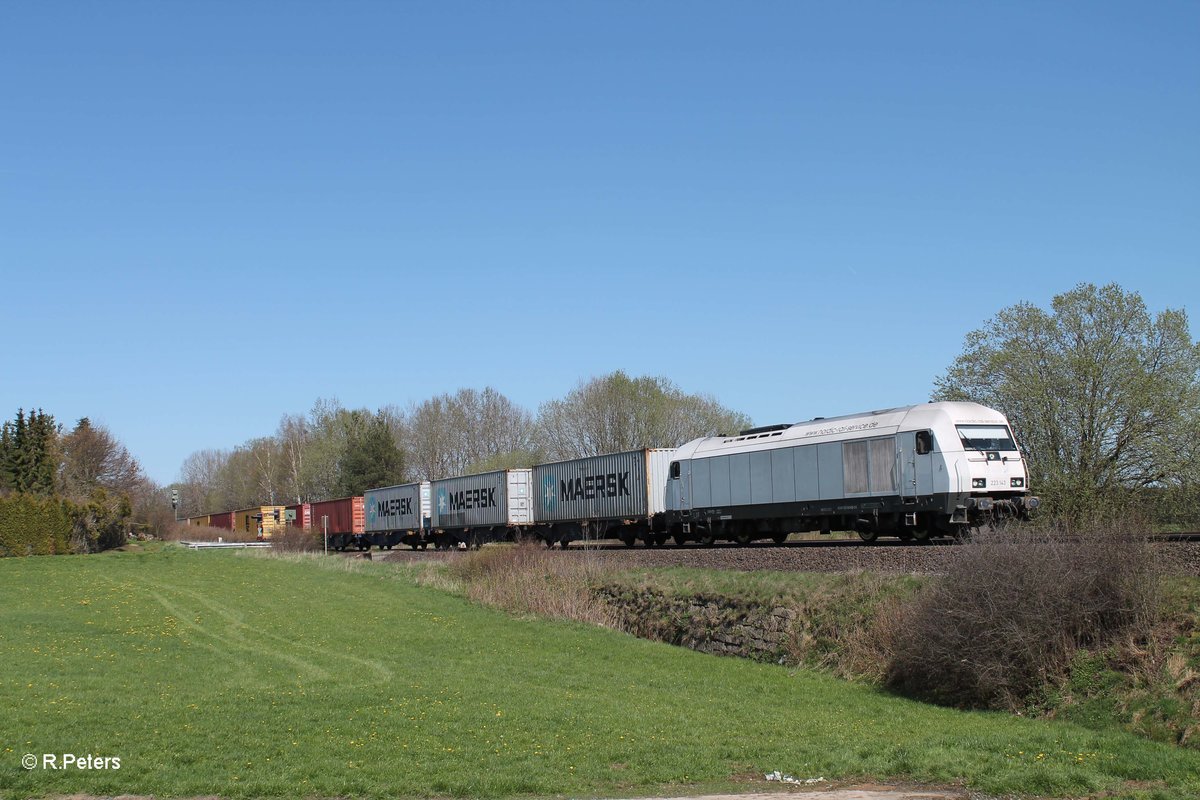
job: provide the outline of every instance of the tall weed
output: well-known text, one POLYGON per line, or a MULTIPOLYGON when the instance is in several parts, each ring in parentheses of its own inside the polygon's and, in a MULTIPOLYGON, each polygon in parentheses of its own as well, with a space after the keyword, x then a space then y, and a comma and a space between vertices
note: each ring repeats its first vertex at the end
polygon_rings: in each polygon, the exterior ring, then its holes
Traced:
POLYGON ((604 581, 607 571, 597 560, 577 556, 569 558, 535 544, 520 544, 513 546, 489 546, 452 563, 449 568, 450 576, 462 583, 466 595, 472 600, 512 611, 578 621, 610 627, 616 627, 617 617, 597 595, 594 589, 604 581))

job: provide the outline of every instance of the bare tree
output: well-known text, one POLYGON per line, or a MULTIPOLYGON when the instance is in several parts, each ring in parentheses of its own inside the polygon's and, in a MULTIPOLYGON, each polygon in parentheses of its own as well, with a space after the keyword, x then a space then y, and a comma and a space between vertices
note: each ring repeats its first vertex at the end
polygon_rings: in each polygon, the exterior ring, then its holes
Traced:
POLYGON ((67 495, 76 497, 85 496, 97 487, 129 495, 138 488, 144 479, 140 464, 118 440, 104 426, 92 424, 86 417, 79 420, 75 428, 62 438, 62 479, 67 495))
POLYGON ((536 428, 532 415, 491 386, 483 390, 461 389, 453 395, 443 394, 415 406, 408 415, 405 427, 404 443, 412 468, 421 479, 433 479, 485 469, 516 465, 537 460, 536 428))
POLYGON ((620 370, 609 375, 583 382, 563 399, 548 402, 541 407, 538 421, 546 452, 551 458, 564 459, 651 447, 675 447, 697 437, 737 431, 750 425, 749 417, 721 406, 711 395, 687 395, 665 377, 631 378, 620 370))
POLYGON ((279 444, 283 475, 282 491, 291 500, 298 503, 312 499, 306 482, 305 465, 305 458, 311 437, 311 429, 307 418, 303 415, 284 414, 275 435, 279 444))
POLYGON ((193 516, 231 508, 222 493, 222 474, 230 458, 229 451, 207 449, 192 453, 185 459, 181 468, 181 499, 179 512, 181 517, 193 516))

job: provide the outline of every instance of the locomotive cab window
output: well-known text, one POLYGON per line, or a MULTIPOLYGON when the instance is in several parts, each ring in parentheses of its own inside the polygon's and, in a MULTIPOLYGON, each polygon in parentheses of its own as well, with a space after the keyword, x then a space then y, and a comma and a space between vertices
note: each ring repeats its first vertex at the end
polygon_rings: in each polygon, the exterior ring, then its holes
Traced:
POLYGON ((916 454, 923 455, 931 453, 933 449, 932 435, 930 431, 926 430, 922 431, 918 431, 915 436, 915 440, 916 454))
POLYGON ((679 462, 672 462, 670 466, 670 479, 678 479, 680 476, 680 466, 679 462))
POLYGON ((961 439, 964 449, 984 451, 1016 451, 1017 447, 1007 426, 1003 425, 958 425, 957 430, 961 439))

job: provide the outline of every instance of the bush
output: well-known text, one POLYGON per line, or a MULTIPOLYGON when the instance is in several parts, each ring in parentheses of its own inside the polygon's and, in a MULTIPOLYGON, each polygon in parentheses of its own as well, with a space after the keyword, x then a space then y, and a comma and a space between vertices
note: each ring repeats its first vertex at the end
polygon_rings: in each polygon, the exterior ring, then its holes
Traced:
POLYGON ((893 690, 923 699, 953 706, 1017 710, 1064 677, 1078 648, 1099 646, 1149 629, 1157 612, 1161 570, 1147 538, 1133 526, 1114 526, 1074 536, 1052 531, 1009 530, 980 533, 958 548, 946 574, 907 601, 897 602, 881 612, 876 628, 886 664, 884 684, 893 690))
POLYGON ((72 553, 72 537, 75 531, 76 521, 71 504, 59 498, 17 493, 0 497, 0 557, 72 553))

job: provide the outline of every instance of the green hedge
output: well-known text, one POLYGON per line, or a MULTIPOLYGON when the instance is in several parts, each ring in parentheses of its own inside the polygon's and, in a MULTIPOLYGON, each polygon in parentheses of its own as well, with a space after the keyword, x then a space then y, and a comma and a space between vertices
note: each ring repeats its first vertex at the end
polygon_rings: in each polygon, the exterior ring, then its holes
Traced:
POLYGON ((0 498, 0 557, 11 556, 63 554, 72 552, 71 539, 75 524, 75 516, 71 504, 59 498, 22 494, 14 494, 0 498))

